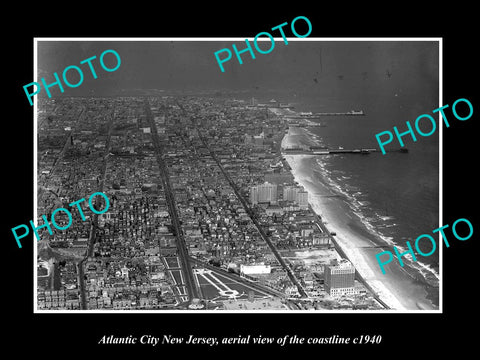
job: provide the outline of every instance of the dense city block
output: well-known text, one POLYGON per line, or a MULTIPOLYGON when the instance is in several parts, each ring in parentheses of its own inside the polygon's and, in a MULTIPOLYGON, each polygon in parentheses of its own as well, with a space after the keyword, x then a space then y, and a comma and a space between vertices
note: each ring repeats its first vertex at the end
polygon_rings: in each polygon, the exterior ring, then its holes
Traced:
MULTIPOLYGON (((98 214, 84 206, 85 221, 75 215, 71 226, 63 231, 53 228, 53 234, 40 228, 37 255, 37 309, 42 310, 256 310, 359 309, 380 310, 385 308, 337 247, 334 236, 310 207, 306 190, 296 182, 282 154, 281 142, 289 126, 281 106, 274 101, 265 104, 217 97, 149 96, 141 97, 44 99, 38 102, 37 213, 49 217, 54 210, 96 192, 104 192, 111 204, 107 212, 98 214)), ((68 222, 59 212, 56 217, 57 223, 68 222)))

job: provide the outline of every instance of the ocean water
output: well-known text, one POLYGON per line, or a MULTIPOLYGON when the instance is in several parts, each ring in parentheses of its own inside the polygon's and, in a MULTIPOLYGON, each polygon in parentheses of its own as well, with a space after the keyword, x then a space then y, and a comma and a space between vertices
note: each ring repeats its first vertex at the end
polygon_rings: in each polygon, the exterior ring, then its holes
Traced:
MULTIPOLYGON (((439 129, 429 137, 417 136, 416 143, 407 137, 403 138, 409 153, 389 152, 385 155, 378 152, 367 155, 349 154, 304 157, 299 163, 297 170, 310 186, 310 200, 320 212, 329 210, 337 224, 350 227, 350 231, 369 240, 370 244, 361 247, 365 257, 374 258, 375 254, 385 250, 393 251, 393 244, 401 252, 407 251, 406 240, 413 244, 418 235, 430 233, 439 226, 439 129)), ((314 122, 322 122, 326 127, 308 128, 290 128, 288 139, 289 144, 323 146, 333 149, 379 148, 375 138, 376 133, 386 130, 393 131, 391 126, 395 125, 401 130, 406 129, 405 120, 413 124, 417 116, 437 108, 434 103, 429 110, 429 101, 419 104, 418 98, 413 108, 424 110, 413 114, 416 110, 410 109, 408 99, 401 101, 395 95, 383 102, 383 106, 378 106, 377 101, 381 100, 382 94, 368 102, 356 103, 352 101, 305 95, 295 103, 295 111, 330 112, 344 112, 352 109, 365 111, 366 116, 326 116, 314 122)), ((411 257, 403 257, 405 267, 387 268, 387 274, 375 277, 382 280, 382 276, 397 288, 399 297, 414 297, 416 303, 429 304, 423 307, 435 309, 438 305, 439 267, 439 246, 430 257, 417 256, 417 261, 411 261, 411 257)), ((419 246, 427 254, 432 245, 427 241, 419 246)), ((395 141, 386 149, 399 149, 400 145, 395 141)), ((428 132, 427 124, 421 123, 421 128, 428 132)), ((381 274, 378 264, 374 270, 381 274)))
MULTIPOLYGON (((436 131, 429 137, 416 136, 416 142, 407 134, 403 139, 409 153, 389 152, 384 156, 380 151, 369 155, 353 154, 318 156, 287 156, 297 180, 308 188, 310 205, 328 222, 326 226, 338 233, 337 240, 365 279, 397 307, 404 309, 438 309, 440 280, 438 233, 434 237, 437 241, 437 250, 429 257, 418 256, 415 262, 409 255, 402 258, 405 265, 401 267, 395 258, 387 267, 383 275, 374 255, 386 250, 393 251, 393 245, 401 252, 407 251, 406 240, 413 244, 419 235, 432 233, 439 225, 439 134, 443 123, 436 114, 436 131)), ((292 145, 314 145, 337 149, 380 148, 374 135, 387 130, 392 131, 395 125, 401 133, 407 130, 406 121, 414 125, 418 116, 432 113, 439 105, 439 48, 437 43, 425 41, 362 41, 356 42, 309 42, 295 43, 277 60, 290 66, 273 66, 257 77, 255 86, 245 96, 244 101, 254 97, 260 102, 268 102, 271 98, 281 103, 292 103, 296 112, 346 112, 350 110, 363 110, 366 116, 325 116, 318 121, 327 126, 305 129, 291 127, 284 141, 292 145), (291 49, 296 49, 294 58, 289 58, 291 49)), ((431 123, 422 121, 419 126, 425 134, 431 130, 431 123)), ((398 150, 401 146, 395 138, 386 150, 398 150)), ((424 253, 430 252, 431 244, 422 241, 421 248, 424 253)))

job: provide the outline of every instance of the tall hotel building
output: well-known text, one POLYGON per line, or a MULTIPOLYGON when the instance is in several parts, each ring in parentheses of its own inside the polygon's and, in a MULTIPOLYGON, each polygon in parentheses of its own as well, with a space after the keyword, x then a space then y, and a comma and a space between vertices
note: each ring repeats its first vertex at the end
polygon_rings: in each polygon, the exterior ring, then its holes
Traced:
POLYGON ((288 201, 290 201, 294 202, 300 206, 300 208, 304 209, 308 208, 308 194, 303 187, 293 186, 285 186, 283 189, 283 200, 288 201))
POLYGON ((334 297, 344 295, 351 295, 355 294, 355 288, 354 284, 355 278, 355 268, 347 259, 343 259, 336 265, 330 265, 325 267, 325 289, 328 294, 334 297))
POLYGON ((250 200, 252 205, 259 203, 276 203, 278 198, 277 189, 277 184, 271 184, 266 182, 263 184, 250 187, 250 200))
POLYGON ((302 190, 297 192, 296 202, 299 206, 300 208, 304 209, 308 208, 308 192, 307 192, 302 189, 302 190))

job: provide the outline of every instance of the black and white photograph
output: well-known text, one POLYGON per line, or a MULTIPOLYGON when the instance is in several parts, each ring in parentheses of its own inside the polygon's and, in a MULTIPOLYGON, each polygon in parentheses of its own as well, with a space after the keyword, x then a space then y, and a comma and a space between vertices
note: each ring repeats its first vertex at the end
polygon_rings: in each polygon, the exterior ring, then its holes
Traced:
POLYGON ((25 357, 33 350, 36 356, 141 357, 145 355, 163 358, 220 356, 369 357, 404 352, 407 357, 437 356, 449 349, 466 352, 474 348, 476 333, 465 325, 475 321, 475 271, 478 255, 478 223, 476 176, 478 98, 476 89, 474 12, 462 5, 422 7, 417 4, 348 4, 280 5, 266 12, 246 4, 225 4, 213 10, 212 4, 182 5, 181 11, 160 3, 139 6, 117 4, 77 5, 77 11, 62 9, 57 17, 54 4, 27 7, 18 14, 17 25, 5 29, 4 142, 4 206, 1 229, 6 259, 2 287, 6 350, 25 357))
POLYGON ((53 224, 37 231, 37 311, 95 310, 336 311, 430 311, 439 309, 441 268, 435 243, 415 241, 416 236, 439 228, 439 132, 432 111, 439 108, 441 41, 437 39, 383 39, 284 41, 278 38, 272 41, 233 41, 235 52, 244 63, 231 59, 222 72, 212 56, 217 49, 232 49, 229 39, 218 41, 139 40, 115 41, 37 39, 37 110, 37 217, 53 224), (377 143, 375 135, 389 129, 391 139, 394 125, 400 130, 391 145, 382 136, 377 143), (267 45, 275 49, 269 54, 250 55, 267 45), (414 121, 421 113, 430 113, 432 120, 414 121), (408 133, 407 118, 415 128, 408 133), (59 83, 52 85, 58 68, 59 83))

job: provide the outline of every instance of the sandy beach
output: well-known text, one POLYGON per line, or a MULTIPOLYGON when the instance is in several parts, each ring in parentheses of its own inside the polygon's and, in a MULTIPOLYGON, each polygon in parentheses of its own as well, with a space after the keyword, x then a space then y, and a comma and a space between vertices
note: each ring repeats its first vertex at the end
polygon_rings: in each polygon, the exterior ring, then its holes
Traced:
MULTIPOLYGON (((405 270, 393 262, 388 266, 386 275, 382 274, 376 259, 375 255, 384 250, 370 247, 377 245, 372 239, 375 235, 370 232, 362 222, 360 217, 348 209, 343 201, 332 195, 332 190, 315 180, 311 176, 305 169, 308 169, 308 163, 313 156, 307 155, 284 155, 292 170, 295 180, 309 192, 309 201, 314 211, 321 216, 329 230, 336 233, 336 241, 351 261, 357 270, 383 301, 393 309, 402 311, 413 310, 437 310, 425 297, 426 292, 422 284, 411 278, 405 270)), ((290 132, 283 137, 282 148, 295 145, 295 140, 290 138, 290 132)))

